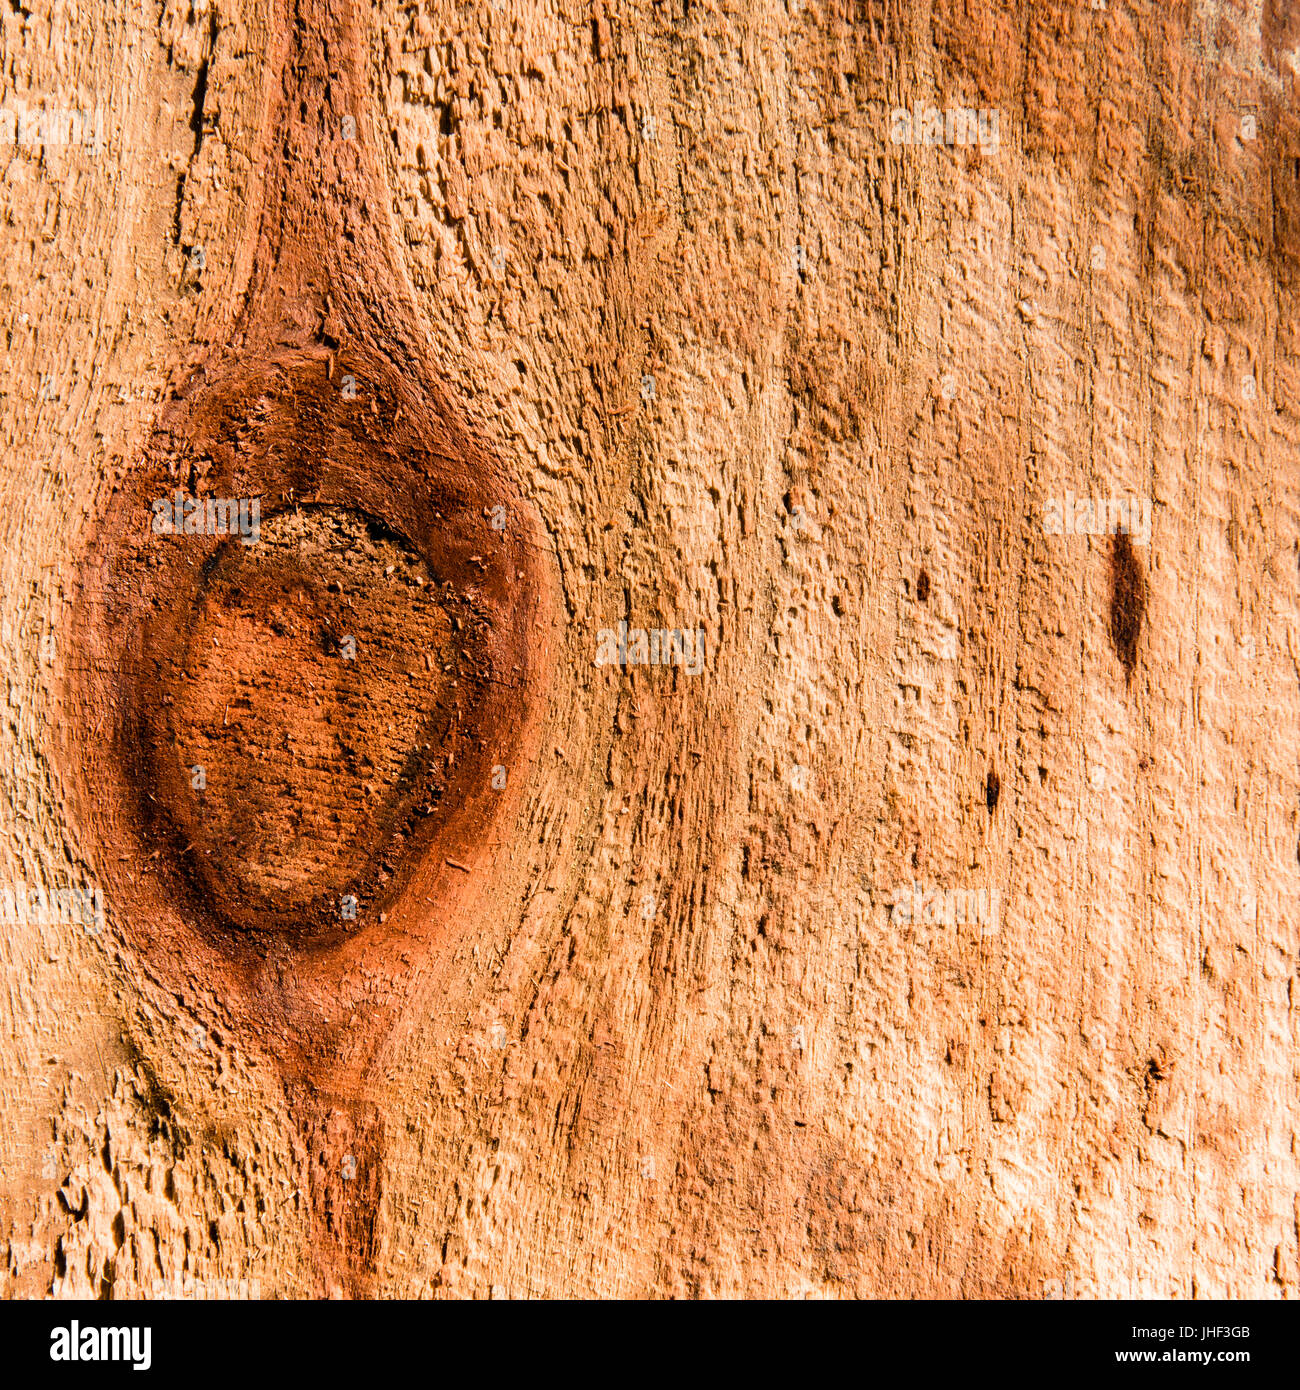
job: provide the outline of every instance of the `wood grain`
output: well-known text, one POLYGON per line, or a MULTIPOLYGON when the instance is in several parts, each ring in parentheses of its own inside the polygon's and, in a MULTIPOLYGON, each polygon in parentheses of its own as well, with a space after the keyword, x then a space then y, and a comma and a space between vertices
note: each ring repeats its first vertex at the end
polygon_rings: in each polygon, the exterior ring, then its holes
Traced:
POLYGON ((3 106, 102 104, 105 148, 4 147, 3 396, 4 881, 103 886, 106 926, 16 921, 0 934, 0 1230, 8 1239, 3 1292, 150 1296, 163 1280, 267 1295, 534 1296, 1294 1296, 1300 1277, 1296 979, 1300 890, 1300 116, 1300 22, 1287 4, 905 3, 621 6, 310 4, 6 10, 3 106), (267 536, 254 561, 220 537, 150 538, 149 501, 172 491, 263 500, 267 536), (482 680, 459 774, 421 747, 408 781, 394 771, 448 691, 422 657, 450 646, 482 680), (996 147, 893 144, 890 113, 913 104, 997 110, 996 147), (707 667, 596 665, 602 628, 704 629, 707 667), (1046 529, 1045 507, 1065 495, 1150 502, 1151 540, 1046 529), (383 661, 368 701, 327 649, 346 575, 383 661), (892 909, 924 894, 1000 893, 997 924, 892 909), (353 561, 310 559, 315 536, 379 526, 353 561), (236 778, 191 801, 189 736, 236 778), (386 864, 380 844, 410 820, 428 776, 443 794, 386 864), (226 756, 225 688, 248 692, 247 740, 226 756), (351 884, 369 913, 354 930, 321 914, 351 884), (332 822, 329 791, 370 781, 376 793, 332 822), (320 749, 344 725, 372 767, 320 749), (185 840, 212 852, 206 876, 185 863, 185 840))

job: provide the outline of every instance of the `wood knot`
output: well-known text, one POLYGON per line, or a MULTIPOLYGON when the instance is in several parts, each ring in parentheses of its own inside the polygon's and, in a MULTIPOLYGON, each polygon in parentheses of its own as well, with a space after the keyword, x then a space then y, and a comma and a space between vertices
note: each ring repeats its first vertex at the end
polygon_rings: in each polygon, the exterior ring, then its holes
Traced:
POLYGON ((70 724, 101 729, 102 737, 68 752, 70 779, 108 877, 123 921, 143 957, 189 950, 196 936, 248 968, 266 958, 268 942, 324 950, 361 937, 373 953, 398 932, 431 932, 464 887, 406 894, 412 875, 426 861, 475 865, 531 747, 528 735, 545 660, 536 637, 548 593, 539 522, 504 473, 382 363, 307 353, 248 368, 240 363, 168 408, 137 470, 109 501, 83 568, 76 644, 88 656, 69 680, 70 724), (338 389, 342 370, 360 386, 355 395, 338 389))
POLYGON ((1131 679, 1137 663, 1137 649, 1147 602, 1147 586, 1142 568, 1135 554, 1129 535, 1122 530, 1113 535, 1111 555, 1110 633, 1114 647, 1126 674, 1126 681, 1131 679))

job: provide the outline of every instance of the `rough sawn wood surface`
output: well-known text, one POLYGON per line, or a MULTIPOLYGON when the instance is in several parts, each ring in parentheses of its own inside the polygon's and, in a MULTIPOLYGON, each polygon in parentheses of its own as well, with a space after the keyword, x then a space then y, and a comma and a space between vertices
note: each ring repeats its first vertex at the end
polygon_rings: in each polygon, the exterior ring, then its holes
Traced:
MULTIPOLYGON (((358 257, 385 257, 394 279, 348 283, 346 234, 319 262, 357 302, 391 293, 426 376, 409 379, 536 516, 552 612, 519 619, 540 674, 526 754, 504 748, 511 798, 468 871, 442 866, 417 943, 354 951, 342 999, 365 998, 337 1106, 322 1053, 289 1085, 256 1018, 224 996, 221 976, 181 989, 109 891, 104 928, 15 920, 0 933, 0 1294, 148 1297, 169 1289, 416 1296, 1290 1296, 1300 1282, 1297 954, 1300 912, 1300 10, 1286 0, 738 2, 277 4, 16 0, 0 13, 0 109, 99 109, 103 146, 0 141, 3 726, 0 889, 120 881, 151 870, 91 825, 106 735, 65 693, 89 677, 85 568, 170 406, 246 332, 278 237, 332 224, 277 200, 289 98, 316 79, 301 46, 337 20, 324 61, 355 74, 356 136, 378 188, 358 257), (707 668, 596 666, 598 633, 618 625, 705 630, 707 668), (1151 543, 1044 532, 1044 506, 1067 495, 1150 501, 1151 543), (997 111, 995 147, 892 144, 891 112, 915 104, 997 111), (913 886, 1000 893, 996 930, 891 915, 913 886), (362 1135, 361 1191, 342 1167, 362 1135)), ((329 209, 334 165, 298 144, 302 182, 329 209)), ((323 352, 332 307, 301 316, 295 350, 323 352)), ((265 968, 295 977, 295 942, 269 936, 265 968)))

